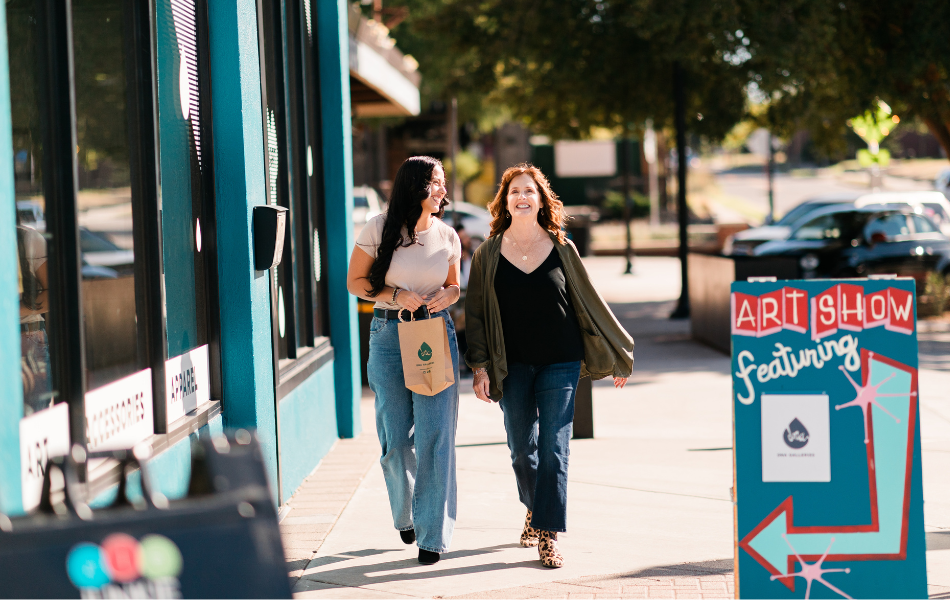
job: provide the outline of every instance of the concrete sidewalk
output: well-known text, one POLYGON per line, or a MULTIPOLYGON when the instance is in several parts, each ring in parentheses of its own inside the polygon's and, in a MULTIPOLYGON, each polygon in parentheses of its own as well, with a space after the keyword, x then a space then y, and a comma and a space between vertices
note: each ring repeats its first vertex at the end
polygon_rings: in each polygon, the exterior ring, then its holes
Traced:
MULTIPOLYGON (((620 277, 622 258, 597 258, 586 261, 593 279, 637 342, 634 376, 624 390, 615 390, 608 381, 594 384, 595 439, 572 441, 567 533, 560 536, 566 566, 555 570, 541 568, 536 549, 522 549, 517 543, 524 517, 512 475, 500 408, 476 400, 469 380, 463 380, 457 443, 459 494, 457 525, 451 549, 434 567, 418 564, 416 547, 403 545, 394 529, 377 455, 372 399, 363 399, 363 433, 358 439, 340 441, 288 504, 292 508, 282 523, 295 594, 299 597, 356 598, 440 597, 444 598, 691 597, 733 597, 733 546, 730 358, 689 340, 689 323, 668 321, 678 290, 678 261, 664 258, 638 259, 635 275, 620 277)), ((944 475, 950 465, 950 373, 921 370, 921 388, 928 557, 932 596, 950 597, 950 485, 944 475)))

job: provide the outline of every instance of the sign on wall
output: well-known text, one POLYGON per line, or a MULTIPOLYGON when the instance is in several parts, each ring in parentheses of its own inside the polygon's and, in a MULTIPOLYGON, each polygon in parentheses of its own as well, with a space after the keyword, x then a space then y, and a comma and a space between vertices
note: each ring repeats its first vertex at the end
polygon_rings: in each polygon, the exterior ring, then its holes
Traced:
POLYGON ((37 508, 40 503, 45 472, 50 458, 68 455, 70 447, 69 414, 67 403, 60 403, 21 419, 19 423, 21 466, 21 492, 24 512, 37 508))
POLYGON ((166 390, 166 412, 168 425, 204 404, 210 401, 210 376, 208 346, 204 345, 178 356, 167 360, 165 364, 166 390))
POLYGON ((732 286, 731 309, 737 521, 737 589, 743 598, 878 597, 927 598, 917 383, 917 349, 914 288, 913 279, 831 281, 735 282, 732 286))
POLYGON ((146 369, 85 394, 85 404, 87 447, 89 451, 100 451, 132 448, 135 444, 154 434, 153 404, 151 374, 151 369, 146 369))

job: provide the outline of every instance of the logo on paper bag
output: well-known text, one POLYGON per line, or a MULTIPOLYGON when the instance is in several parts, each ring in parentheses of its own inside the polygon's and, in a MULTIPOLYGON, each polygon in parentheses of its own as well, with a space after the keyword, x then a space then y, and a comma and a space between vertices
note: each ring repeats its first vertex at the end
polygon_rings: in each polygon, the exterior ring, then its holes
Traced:
POLYGON ((423 342, 419 349, 418 354, 419 358, 424 361, 429 361, 432 357, 433 353, 431 347, 427 343, 423 342))
POLYGON ((70 580, 78 588, 82 598, 181 598, 178 576, 182 573, 183 558, 176 544, 164 536, 153 534, 144 536, 141 541, 120 532, 107 536, 100 545, 84 542, 73 546, 67 555, 66 568, 70 580))
POLYGON ((795 418, 783 432, 783 438, 786 444, 793 449, 800 449, 807 445, 809 438, 809 432, 797 417, 795 418))

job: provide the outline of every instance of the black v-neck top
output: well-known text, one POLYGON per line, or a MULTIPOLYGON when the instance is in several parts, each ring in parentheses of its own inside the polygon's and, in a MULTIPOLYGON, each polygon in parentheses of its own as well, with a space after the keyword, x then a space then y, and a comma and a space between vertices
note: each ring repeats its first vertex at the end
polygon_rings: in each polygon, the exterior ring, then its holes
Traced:
POLYGON ((584 360, 583 344, 577 319, 566 284, 564 269, 556 248, 552 250, 542 264, 530 273, 525 273, 509 262, 504 255, 500 255, 494 283, 502 322, 506 356, 508 363, 521 363, 535 365, 545 365, 584 360))

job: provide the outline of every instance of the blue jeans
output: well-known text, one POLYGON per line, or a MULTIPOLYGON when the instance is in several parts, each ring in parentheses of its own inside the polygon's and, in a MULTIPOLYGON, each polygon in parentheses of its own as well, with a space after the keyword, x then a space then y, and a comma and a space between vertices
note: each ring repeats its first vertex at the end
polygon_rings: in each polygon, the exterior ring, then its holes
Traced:
POLYGON ((509 364, 501 402, 510 453, 521 502, 533 512, 531 526, 542 531, 566 532, 566 499, 568 466, 573 425, 575 394, 580 373, 580 361, 547 365, 509 364))
POLYGON ((377 431, 382 451, 380 461, 386 482, 395 528, 401 530, 415 529, 418 548, 440 553, 448 549, 454 529, 457 498, 455 440, 458 415, 459 387, 458 353, 454 324, 446 309, 433 315, 445 319, 454 368, 455 383, 435 396, 427 396, 415 393, 406 388, 398 338, 398 319, 373 318, 370 329, 370 349, 367 370, 370 387, 375 394, 377 431))

